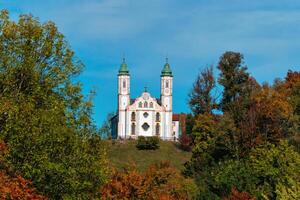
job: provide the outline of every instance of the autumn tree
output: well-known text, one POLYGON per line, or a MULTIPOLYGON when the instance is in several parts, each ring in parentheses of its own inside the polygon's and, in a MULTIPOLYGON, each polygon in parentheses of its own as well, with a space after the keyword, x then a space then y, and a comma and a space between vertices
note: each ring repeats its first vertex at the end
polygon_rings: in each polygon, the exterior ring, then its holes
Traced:
POLYGON ((69 198, 91 198, 95 190, 106 181, 106 162, 105 153, 99 139, 91 117, 92 109, 92 93, 88 98, 81 93, 81 83, 74 82, 74 78, 79 74, 83 66, 53 22, 40 23, 39 20, 29 15, 21 15, 16 22, 9 19, 8 11, 3 10, 0 15, 0 136, 6 143, 10 150, 7 159, 13 166, 26 179, 32 180, 34 186, 41 192, 54 199, 69 198))
POLYGON ((274 89, 286 97, 292 108, 291 115, 289 118, 289 124, 293 124, 293 128, 290 128, 290 131, 294 131, 294 135, 290 138, 291 143, 295 145, 297 148, 299 153, 300 151, 300 99, 300 72, 298 71, 293 71, 289 70, 284 80, 281 80, 277 79, 274 84, 274 89))
POLYGON ((184 175, 194 177, 199 190, 198 199, 270 199, 298 199, 300 189, 299 184, 299 153, 286 142, 289 141, 299 149, 299 114, 298 110, 299 104, 300 72, 289 71, 285 80, 276 80, 274 85, 265 84, 261 86, 248 74, 247 69, 243 64, 243 55, 236 52, 226 52, 221 56, 218 68, 221 72, 218 81, 224 88, 222 100, 220 106, 222 113, 218 115, 214 113, 204 112, 195 116, 192 128, 193 143, 192 158, 185 164, 184 175))
POLYGON ((212 94, 215 87, 215 78, 213 74, 213 68, 212 66, 204 68, 202 71, 201 70, 197 76, 192 89, 189 95, 189 105, 195 117, 199 114, 210 113, 212 113, 212 111, 216 106, 216 97, 212 94))

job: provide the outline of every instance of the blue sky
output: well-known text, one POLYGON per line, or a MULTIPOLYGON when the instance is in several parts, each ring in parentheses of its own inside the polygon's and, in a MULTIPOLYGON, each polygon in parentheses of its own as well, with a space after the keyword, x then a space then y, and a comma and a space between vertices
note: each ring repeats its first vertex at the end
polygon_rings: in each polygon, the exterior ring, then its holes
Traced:
POLYGON ((92 88, 97 88, 97 95, 95 99, 94 119, 99 127, 105 118, 107 113, 116 110, 117 102, 117 73, 121 60, 122 54, 125 53, 131 76, 131 90, 132 98, 140 95, 146 85, 153 96, 159 97, 160 73, 167 54, 174 76, 174 112, 188 112, 187 95, 198 71, 208 65, 216 65, 221 55, 227 50, 240 52, 244 54, 245 62, 250 72, 260 83, 265 81, 271 82, 277 77, 284 77, 288 69, 300 70, 300 0, 253 0, 249 1, 239 0, 187 0, 183 1, 161 0, 61 0, 0 0, 0 9, 9 9, 12 18, 16 19, 19 14, 31 13, 43 22, 51 20, 55 22, 77 55, 85 65, 84 71, 79 78, 83 83, 85 94, 92 88))

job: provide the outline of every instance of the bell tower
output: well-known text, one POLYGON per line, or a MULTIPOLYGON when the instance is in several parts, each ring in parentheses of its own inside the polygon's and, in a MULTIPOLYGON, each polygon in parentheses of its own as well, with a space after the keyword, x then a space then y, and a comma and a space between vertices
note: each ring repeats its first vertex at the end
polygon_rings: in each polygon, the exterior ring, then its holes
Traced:
POLYGON ((123 58, 123 61, 120 67, 118 75, 118 136, 124 138, 126 138, 126 128, 127 117, 126 113, 126 109, 130 104, 130 75, 126 65, 125 58, 123 58))
POLYGON ((172 97, 173 81, 173 77, 172 72, 170 66, 168 62, 168 58, 166 58, 166 62, 163 69, 161 73, 161 103, 165 110, 164 123, 164 133, 163 135, 164 139, 170 139, 173 137, 172 134, 172 97))

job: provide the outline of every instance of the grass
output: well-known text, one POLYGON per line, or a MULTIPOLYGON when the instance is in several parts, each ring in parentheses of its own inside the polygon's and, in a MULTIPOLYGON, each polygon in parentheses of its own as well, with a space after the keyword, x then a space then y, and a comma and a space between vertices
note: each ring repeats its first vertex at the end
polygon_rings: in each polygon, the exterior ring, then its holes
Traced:
POLYGON ((117 141, 113 142, 111 141, 107 141, 107 145, 108 157, 114 167, 118 169, 122 169, 131 165, 134 164, 137 166, 138 170, 143 171, 150 165, 157 163, 161 161, 170 161, 171 165, 179 170, 183 170, 183 164, 190 159, 192 153, 183 151, 177 147, 174 142, 164 141, 160 141, 160 148, 156 150, 138 150, 135 146, 137 141, 133 140, 129 140, 125 141, 117 141))

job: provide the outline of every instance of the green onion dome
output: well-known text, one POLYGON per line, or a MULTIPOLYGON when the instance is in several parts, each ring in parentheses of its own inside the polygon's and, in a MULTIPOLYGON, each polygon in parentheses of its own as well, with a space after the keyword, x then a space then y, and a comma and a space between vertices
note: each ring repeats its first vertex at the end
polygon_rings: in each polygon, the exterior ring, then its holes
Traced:
POLYGON ((123 61, 121 65, 120 64, 119 74, 117 75, 129 75, 129 70, 127 69, 127 65, 125 61, 125 58, 123 58, 123 61))
POLYGON ((163 69, 161 73, 161 76, 173 76, 172 73, 170 66, 168 62, 168 58, 166 58, 166 64, 165 64, 163 69))

